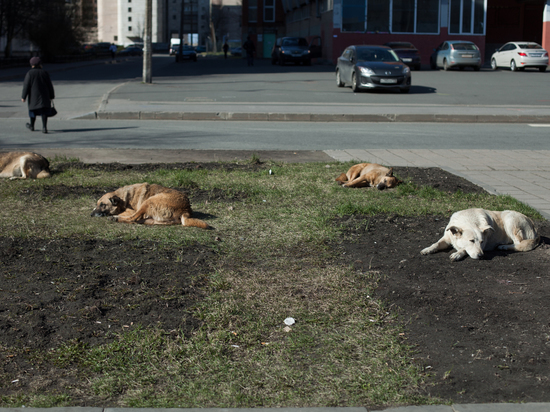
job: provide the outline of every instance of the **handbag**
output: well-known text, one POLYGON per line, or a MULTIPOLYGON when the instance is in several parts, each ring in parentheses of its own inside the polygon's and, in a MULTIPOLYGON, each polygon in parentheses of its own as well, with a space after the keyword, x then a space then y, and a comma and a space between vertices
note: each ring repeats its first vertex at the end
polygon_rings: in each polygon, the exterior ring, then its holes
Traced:
POLYGON ((54 104, 52 100, 52 107, 50 108, 50 112, 48 116, 48 117, 52 117, 56 115, 57 115, 58 112, 57 111, 54 105, 54 104))

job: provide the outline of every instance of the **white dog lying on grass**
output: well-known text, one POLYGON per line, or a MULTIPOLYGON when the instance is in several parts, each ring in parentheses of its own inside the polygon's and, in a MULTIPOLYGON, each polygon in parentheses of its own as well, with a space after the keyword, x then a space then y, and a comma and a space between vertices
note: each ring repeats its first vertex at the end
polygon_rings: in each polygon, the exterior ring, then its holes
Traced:
POLYGON ((421 254, 425 255, 430 254, 453 247, 457 251, 449 256, 452 261, 457 261, 468 255, 475 260, 483 257, 485 251, 493 250, 497 247, 502 250, 516 251, 520 252, 532 250, 539 244, 540 240, 533 223, 527 216, 515 211, 491 211, 477 208, 463 210, 453 214, 445 230, 444 236, 437 242, 422 250, 421 254))

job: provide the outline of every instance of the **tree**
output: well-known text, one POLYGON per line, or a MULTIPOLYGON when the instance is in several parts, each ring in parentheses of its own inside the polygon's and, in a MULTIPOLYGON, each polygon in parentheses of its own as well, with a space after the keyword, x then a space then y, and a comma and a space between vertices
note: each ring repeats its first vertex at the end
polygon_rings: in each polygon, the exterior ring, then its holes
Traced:
POLYGON ((0 36, 4 36, 6 39, 6 45, 4 49, 4 55, 6 58, 11 56, 12 48, 12 42, 15 37, 24 32, 24 30, 31 19, 34 11, 36 0, 0 0, 0 36))
POLYGON ((81 34, 77 24, 79 21, 78 10, 69 4, 64 0, 42 0, 39 8, 35 10, 33 17, 29 21, 27 27, 27 38, 39 47, 42 55, 45 59, 51 58, 56 55, 68 53, 67 52, 78 43, 81 38, 81 34))

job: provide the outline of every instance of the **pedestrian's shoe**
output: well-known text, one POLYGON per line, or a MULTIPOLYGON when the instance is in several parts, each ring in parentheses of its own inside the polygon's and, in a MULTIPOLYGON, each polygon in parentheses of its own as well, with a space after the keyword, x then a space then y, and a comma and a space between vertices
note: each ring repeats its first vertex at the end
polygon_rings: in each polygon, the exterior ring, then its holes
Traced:
POLYGON ((47 134, 48 132, 46 128, 45 127, 42 129, 42 133, 43 133, 47 134))
POLYGON ((30 130, 30 131, 34 131, 34 128, 30 123, 26 123, 26 128, 30 130))

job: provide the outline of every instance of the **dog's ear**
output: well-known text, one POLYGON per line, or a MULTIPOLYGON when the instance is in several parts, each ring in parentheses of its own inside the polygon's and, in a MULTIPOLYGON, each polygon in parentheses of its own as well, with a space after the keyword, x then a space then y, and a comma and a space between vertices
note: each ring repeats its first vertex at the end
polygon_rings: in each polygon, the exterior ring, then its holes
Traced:
POLYGON ((493 231, 494 233, 494 228, 489 225, 485 225, 480 227, 480 231, 485 234, 488 231, 493 231))
POLYGON ((394 167, 390 168, 386 175, 386 176, 391 177, 393 177, 393 168, 394 167))
POLYGON ((117 196, 113 196, 109 198, 110 201, 113 206, 117 206, 121 201, 121 199, 117 196))
POLYGON ((455 226, 452 226, 447 229, 447 230, 451 231, 451 232, 454 236, 461 237, 463 230, 455 226))

